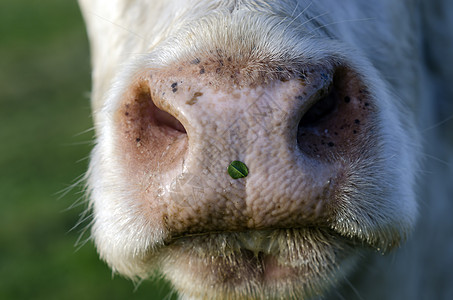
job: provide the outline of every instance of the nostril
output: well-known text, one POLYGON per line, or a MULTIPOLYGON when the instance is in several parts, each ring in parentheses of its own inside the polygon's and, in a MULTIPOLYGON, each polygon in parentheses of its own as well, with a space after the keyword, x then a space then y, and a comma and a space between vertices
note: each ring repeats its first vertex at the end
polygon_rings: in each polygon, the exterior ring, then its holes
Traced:
POLYGON ((332 81, 329 88, 322 88, 316 96, 317 99, 301 118, 298 125, 297 138, 297 143, 301 151, 305 154, 317 158, 329 160, 344 155, 353 155, 352 150, 354 145, 360 145, 362 140, 369 134, 372 129, 374 110, 373 100, 368 92, 367 86, 363 83, 358 74, 348 67, 340 66, 334 72, 332 81))
POLYGON ((319 95, 319 98, 303 116, 299 123, 299 127, 307 127, 314 126, 320 121, 324 119, 329 117, 329 115, 333 113, 337 105, 337 97, 335 89, 333 89, 331 85, 326 92, 321 93, 324 95, 319 95))
POLYGON ((163 130, 168 129, 177 131, 181 133, 186 133, 186 131, 184 127, 179 120, 167 112, 160 109, 154 104, 151 98, 150 99, 150 104, 152 107, 151 109, 152 117, 156 125, 157 126, 162 127, 165 129, 163 130))
POLYGON ((161 168, 170 172, 180 166, 184 160, 188 146, 188 140, 186 129, 178 119, 178 112, 155 96, 151 93, 148 85, 144 83, 135 86, 125 93, 123 100, 115 116, 115 130, 117 130, 116 138, 119 139, 118 143, 121 154, 124 158, 124 163, 129 166, 134 164, 144 172, 152 172, 161 168))
POLYGON ((178 119, 168 112, 158 107, 155 102, 148 88, 139 88, 124 106, 126 111, 125 115, 129 121, 131 123, 135 124, 135 130, 138 135, 142 136, 146 136, 152 133, 156 134, 158 131, 165 135, 176 136, 174 135, 186 134, 186 130, 185 128, 178 119))

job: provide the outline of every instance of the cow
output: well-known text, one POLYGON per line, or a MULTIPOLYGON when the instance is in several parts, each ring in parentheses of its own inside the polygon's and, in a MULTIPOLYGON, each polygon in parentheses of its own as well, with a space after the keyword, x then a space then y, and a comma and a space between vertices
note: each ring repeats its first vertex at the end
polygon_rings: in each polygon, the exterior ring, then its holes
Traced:
MULTIPOLYGON (((453 289, 446 284, 449 276, 441 276, 435 284, 424 287, 421 278, 437 272, 427 261, 439 262, 449 251, 426 251, 433 226, 424 216, 427 206, 435 217, 444 214, 453 204, 417 201, 417 197, 433 198, 432 192, 452 175, 451 161, 441 164, 445 174, 439 178, 425 173, 423 140, 438 145, 438 149, 451 149, 453 142, 443 142, 429 133, 438 129, 432 112, 439 107, 452 108, 446 100, 453 93, 447 79, 451 78, 451 34, 446 28, 453 23, 446 13, 453 7, 448 1, 384 0, 379 1, 237 0, 79 0, 87 26, 91 47, 93 74, 92 106, 96 133, 96 140, 88 173, 89 209, 93 211, 92 236, 100 256, 115 272, 133 280, 141 280, 159 273, 169 280, 182 299, 354 299, 446 299, 453 289), (444 36, 446 43, 441 45, 435 34, 444 36)), ((440 160, 448 158, 448 154, 429 152, 440 160)), ((438 192, 440 201, 448 197, 438 192)))

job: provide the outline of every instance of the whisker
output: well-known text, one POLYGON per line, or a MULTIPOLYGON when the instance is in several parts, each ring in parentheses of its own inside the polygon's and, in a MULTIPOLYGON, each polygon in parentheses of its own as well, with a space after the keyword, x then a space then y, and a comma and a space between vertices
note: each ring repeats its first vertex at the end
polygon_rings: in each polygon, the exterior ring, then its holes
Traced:
POLYGON ((350 287, 353 292, 357 297, 358 299, 363 300, 365 299, 360 295, 359 291, 355 288, 351 281, 345 276, 343 279, 344 279, 346 284, 350 287))
POLYGON ((328 14, 328 12, 325 12, 323 13, 310 18, 298 26, 297 29, 298 29, 306 24, 311 22, 328 14))
POLYGON ((77 222, 69 231, 70 232, 74 231, 77 228, 82 224, 84 224, 86 221, 91 219, 92 218, 92 214, 89 210, 85 210, 78 216, 80 216, 79 220, 77 222))
POLYGON ((285 33, 286 31, 292 23, 296 21, 306 10, 311 4, 311 2, 307 7, 307 8, 301 11, 298 15, 294 17, 294 14, 298 7, 298 2, 294 10, 293 11, 291 17, 292 15, 292 20, 288 23, 284 30, 285 33))
POLYGON ((126 31, 139 38, 143 40, 144 40, 144 37, 134 32, 123 26, 111 21, 106 18, 102 17, 102 16, 91 11, 92 12, 88 12, 91 14, 111 24, 126 31))
POLYGON ((94 142, 91 140, 88 140, 84 141, 68 143, 64 143, 60 145, 62 146, 66 146, 65 147, 69 146, 73 146, 90 145, 94 145, 94 142))
POLYGON ((446 123, 452 120, 453 120, 453 115, 451 115, 443 120, 420 131, 420 133, 424 133, 433 129, 437 128, 446 123))
POLYGON ((431 160, 435 161, 442 164, 446 166, 450 166, 450 163, 435 156, 428 154, 429 153, 420 152, 420 154, 426 157, 431 160))
POLYGON ((58 198, 56 199, 60 200, 64 197, 77 186, 81 185, 81 183, 85 181, 86 175, 87 174, 83 173, 75 178, 73 181, 73 183, 59 191, 54 194, 54 195, 58 195, 58 198))
POLYGON ((89 160, 91 156, 89 155, 86 156, 76 161, 77 164, 82 162, 87 161, 89 160))
MULTIPOLYGON (((299 7, 299 3, 296 3, 296 4, 291 14, 291 17, 294 18, 295 12, 296 12, 298 7, 299 7)), ((312 4, 310 3, 308 6, 309 6, 312 4)))
POLYGON ((375 20, 375 18, 363 18, 359 19, 354 19, 339 21, 333 22, 319 26, 315 28, 309 32, 307 33, 310 34, 315 31, 320 29, 325 28, 329 26, 344 23, 351 22, 355 22, 368 21, 375 20))
POLYGON ((74 229, 78 227, 82 224, 87 220, 90 220, 87 225, 83 227, 80 234, 75 243, 76 251, 80 250, 85 244, 92 240, 92 238, 90 234, 88 234, 88 237, 84 238, 89 230, 92 227, 94 220, 91 212, 90 214, 87 213, 91 211, 87 209, 81 216, 80 221, 73 227, 74 229))
POLYGON ((77 137, 81 135, 85 134, 89 132, 93 132, 95 131, 95 127, 93 126, 89 128, 78 133, 74 135, 73 136, 73 137, 77 137))

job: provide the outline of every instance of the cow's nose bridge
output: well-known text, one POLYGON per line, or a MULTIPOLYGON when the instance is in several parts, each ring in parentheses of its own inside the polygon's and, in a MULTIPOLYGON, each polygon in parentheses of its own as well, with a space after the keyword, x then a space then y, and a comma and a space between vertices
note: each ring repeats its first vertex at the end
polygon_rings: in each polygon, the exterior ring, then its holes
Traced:
POLYGON ((215 129, 218 134, 231 129, 236 130, 238 124, 251 123, 249 122, 258 121, 262 124, 273 115, 278 113, 281 109, 276 105, 277 101, 273 103, 266 103, 270 97, 276 96, 268 94, 272 88, 259 86, 255 87, 238 87, 234 86, 228 87, 214 86, 194 78, 186 78, 177 80, 172 78, 167 78, 164 82, 150 83, 151 88, 154 92, 153 97, 158 104, 158 106, 174 115, 184 124, 184 126, 196 131, 205 128, 215 129), (253 120, 249 117, 252 116, 253 120))
POLYGON ((174 74, 168 75, 168 71, 163 74, 155 74, 148 80, 153 100, 158 106, 172 115, 179 120, 192 141, 201 141, 207 139, 231 145, 241 146, 242 150, 258 138, 267 136, 271 134, 285 136, 291 131, 295 142, 297 124, 303 114, 319 96, 319 91, 325 90, 331 77, 328 72, 315 71, 309 79, 306 75, 288 80, 274 80, 263 84, 241 85, 226 81, 220 82, 216 78, 199 76, 192 77, 187 74, 174 74))

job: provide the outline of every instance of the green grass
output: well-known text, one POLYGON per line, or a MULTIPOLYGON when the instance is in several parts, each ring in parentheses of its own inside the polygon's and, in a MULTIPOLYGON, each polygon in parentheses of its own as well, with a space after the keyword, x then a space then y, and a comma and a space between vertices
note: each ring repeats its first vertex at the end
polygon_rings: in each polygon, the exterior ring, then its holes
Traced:
POLYGON ((117 276, 113 277, 108 267, 100 261, 91 241, 78 249, 75 245, 83 226, 71 231, 85 208, 84 204, 68 209, 82 197, 80 188, 76 188, 60 199, 60 193, 86 171, 93 132, 88 130, 92 127, 89 98, 90 84, 89 54, 84 26, 76 2, 67 0, 15 1, 1 1, 0 6, 0 212, 0 299, 159 299, 170 298, 168 284, 144 282, 136 289, 133 283, 117 276))

